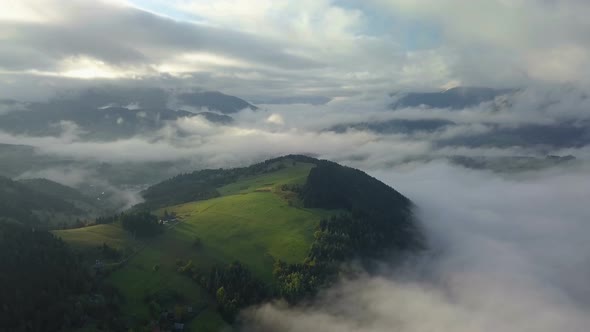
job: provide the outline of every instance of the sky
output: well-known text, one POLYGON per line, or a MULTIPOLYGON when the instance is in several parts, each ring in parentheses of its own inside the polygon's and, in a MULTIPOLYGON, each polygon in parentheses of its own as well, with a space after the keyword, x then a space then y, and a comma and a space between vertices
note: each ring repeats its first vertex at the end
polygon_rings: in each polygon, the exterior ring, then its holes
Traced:
POLYGON ((3 0, 0 16, 0 38, 3 46, 0 52, 0 83, 3 87, 0 96, 25 96, 32 98, 47 96, 61 88, 70 88, 95 82, 114 81, 132 84, 202 87, 229 92, 249 99, 274 96, 318 96, 332 98, 382 94, 400 90, 435 90, 460 85, 519 87, 542 83, 585 83, 590 75, 590 28, 585 15, 590 9, 590 3, 583 0, 312 0, 291 1, 287 0, 93 0, 3 0))

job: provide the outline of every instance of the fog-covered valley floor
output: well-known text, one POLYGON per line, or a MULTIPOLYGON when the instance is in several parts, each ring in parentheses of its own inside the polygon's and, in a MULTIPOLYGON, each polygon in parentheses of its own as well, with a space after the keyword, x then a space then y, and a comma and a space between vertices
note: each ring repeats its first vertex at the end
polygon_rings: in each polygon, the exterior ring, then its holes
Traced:
POLYGON ((314 302, 290 308, 283 303, 274 303, 247 310, 243 315, 248 331, 394 331, 407 332, 430 331, 466 331, 476 332, 499 331, 585 331, 590 324, 587 313, 590 308, 590 244, 587 240, 590 230, 590 212, 585 201, 590 195, 589 168, 560 169, 517 176, 500 176, 487 171, 473 171, 441 163, 429 163, 402 170, 378 170, 370 173, 409 196, 418 206, 417 213, 427 234, 430 250, 426 254, 410 258, 400 267, 392 269, 385 265, 379 275, 347 279, 323 293, 314 302))

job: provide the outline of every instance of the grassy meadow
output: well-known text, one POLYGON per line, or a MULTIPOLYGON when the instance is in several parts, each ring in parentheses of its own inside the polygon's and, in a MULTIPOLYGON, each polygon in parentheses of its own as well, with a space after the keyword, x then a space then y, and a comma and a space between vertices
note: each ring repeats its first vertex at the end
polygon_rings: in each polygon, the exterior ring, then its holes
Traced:
POLYGON ((156 210, 154 214, 175 213, 180 221, 175 224, 165 226, 165 232, 157 237, 143 240, 133 240, 119 225, 100 225, 77 229, 54 232, 76 248, 95 247, 104 243, 117 248, 133 246, 137 250, 130 254, 123 265, 109 275, 108 281, 120 289, 125 299, 123 309, 126 314, 140 320, 149 318, 149 306, 145 300, 147 296, 163 296, 174 293, 175 299, 170 305, 189 305, 201 311, 189 324, 190 330, 216 330, 225 326, 214 306, 214 302, 199 285, 177 271, 179 262, 187 263, 190 259, 195 267, 205 271, 215 264, 224 265, 238 260, 248 267, 256 277, 268 283, 272 283, 272 267, 276 259, 294 263, 303 261, 313 240, 313 232, 321 219, 332 214, 326 210, 301 208, 294 195, 281 189, 284 184, 303 184, 313 165, 301 163, 285 163, 285 168, 266 174, 244 178, 218 189, 222 196, 212 199, 187 203, 156 210), (196 237, 200 240, 200 245, 194 246, 196 237))
POLYGON ((112 224, 100 224, 81 228, 52 231, 56 236, 61 238, 75 249, 82 250, 87 250, 96 248, 105 244, 120 250, 124 250, 127 248, 133 248, 138 245, 137 241, 134 241, 131 235, 123 229, 120 225, 112 224))

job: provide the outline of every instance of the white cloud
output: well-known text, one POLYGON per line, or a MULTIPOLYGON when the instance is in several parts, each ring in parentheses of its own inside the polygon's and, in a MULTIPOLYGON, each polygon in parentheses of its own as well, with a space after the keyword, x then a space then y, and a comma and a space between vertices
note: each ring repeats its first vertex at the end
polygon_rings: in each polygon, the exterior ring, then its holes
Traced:
POLYGON ((525 84, 535 80, 568 82, 569 81, 587 81, 590 50, 590 38, 587 38, 590 28, 587 24, 586 16, 590 9, 590 3, 582 0, 561 0, 547 1, 525 0, 512 1, 498 0, 477 0, 473 1, 453 0, 371 0, 371 2, 390 12, 393 16, 404 19, 412 19, 436 26, 442 33, 442 44, 457 57, 457 62, 453 64, 452 73, 468 84, 489 84, 502 85, 502 80, 507 80, 513 84, 525 84))
POLYGON ((283 118, 280 114, 274 113, 270 115, 266 120, 267 123, 278 125, 284 125, 285 123, 283 118))
MULTIPOLYGON (((589 3, 579 0, 521 1, 403 0, 368 0, 361 3, 331 0, 280 1, 258 0, 225 0, 129 1, 73 1, 66 3, 54 0, 9 1, 0 18, 0 34, 5 42, 0 53, 0 76, 6 84, 27 87, 28 76, 45 76, 52 86, 64 83, 64 78, 94 80, 146 80, 173 75, 182 86, 206 85, 210 88, 222 87, 260 96, 301 95, 323 95, 332 98, 376 91, 384 94, 393 90, 431 89, 460 83, 470 85, 519 86, 539 81, 588 81, 590 37, 585 13, 590 11, 589 3), (410 47, 422 30, 431 31, 433 42, 426 47, 417 49, 410 47)), ((47 89, 50 85, 42 85, 37 89, 47 89)))
POLYGON ((358 279, 345 281, 324 293, 314 302, 304 306, 290 308, 279 304, 267 304, 246 312, 246 331, 387 331, 412 332, 425 331, 482 332, 493 331, 522 332, 585 331, 590 324, 590 319, 586 313, 590 302, 590 288, 587 281, 590 276, 590 245, 586 239, 590 232, 590 213, 581 197, 590 196, 590 190, 584 183, 589 170, 560 170, 529 175, 525 178, 502 178, 487 172, 474 172, 437 163, 418 167, 407 171, 399 170, 375 171, 371 173, 409 196, 420 208, 419 214, 431 242, 432 255, 409 261, 406 266, 374 276, 362 276, 358 279))

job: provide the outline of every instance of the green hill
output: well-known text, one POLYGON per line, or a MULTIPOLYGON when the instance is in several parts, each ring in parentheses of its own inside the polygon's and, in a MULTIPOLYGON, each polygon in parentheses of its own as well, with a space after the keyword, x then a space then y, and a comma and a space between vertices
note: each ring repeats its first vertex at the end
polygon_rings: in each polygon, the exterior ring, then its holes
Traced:
POLYGON ((243 168, 206 170, 180 175, 149 188, 143 194, 146 201, 136 207, 134 211, 149 210, 163 220, 161 233, 150 237, 137 237, 123 231, 119 222, 53 233, 83 251, 94 252, 103 244, 126 251, 106 281, 121 291, 125 300, 122 309, 131 326, 144 326, 162 312, 174 310, 192 330, 225 326, 223 319, 231 321, 240 307, 278 296, 293 301, 313 295, 318 288, 331 282, 340 263, 351 258, 376 255, 387 250, 418 248, 421 240, 411 218, 411 202, 393 189, 359 171, 332 163, 303 156, 286 156, 243 168), (185 311, 188 306, 194 309, 192 313, 185 311))
POLYGON ((74 189, 45 179, 36 179, 16 181, 0 176, 0 219, 6 219, 45 228, 55 228, 62 224, 74 224, 78 218, 84 218, 96 214, 98 210, 93 204, 92 200, 86 197, 74 189))

